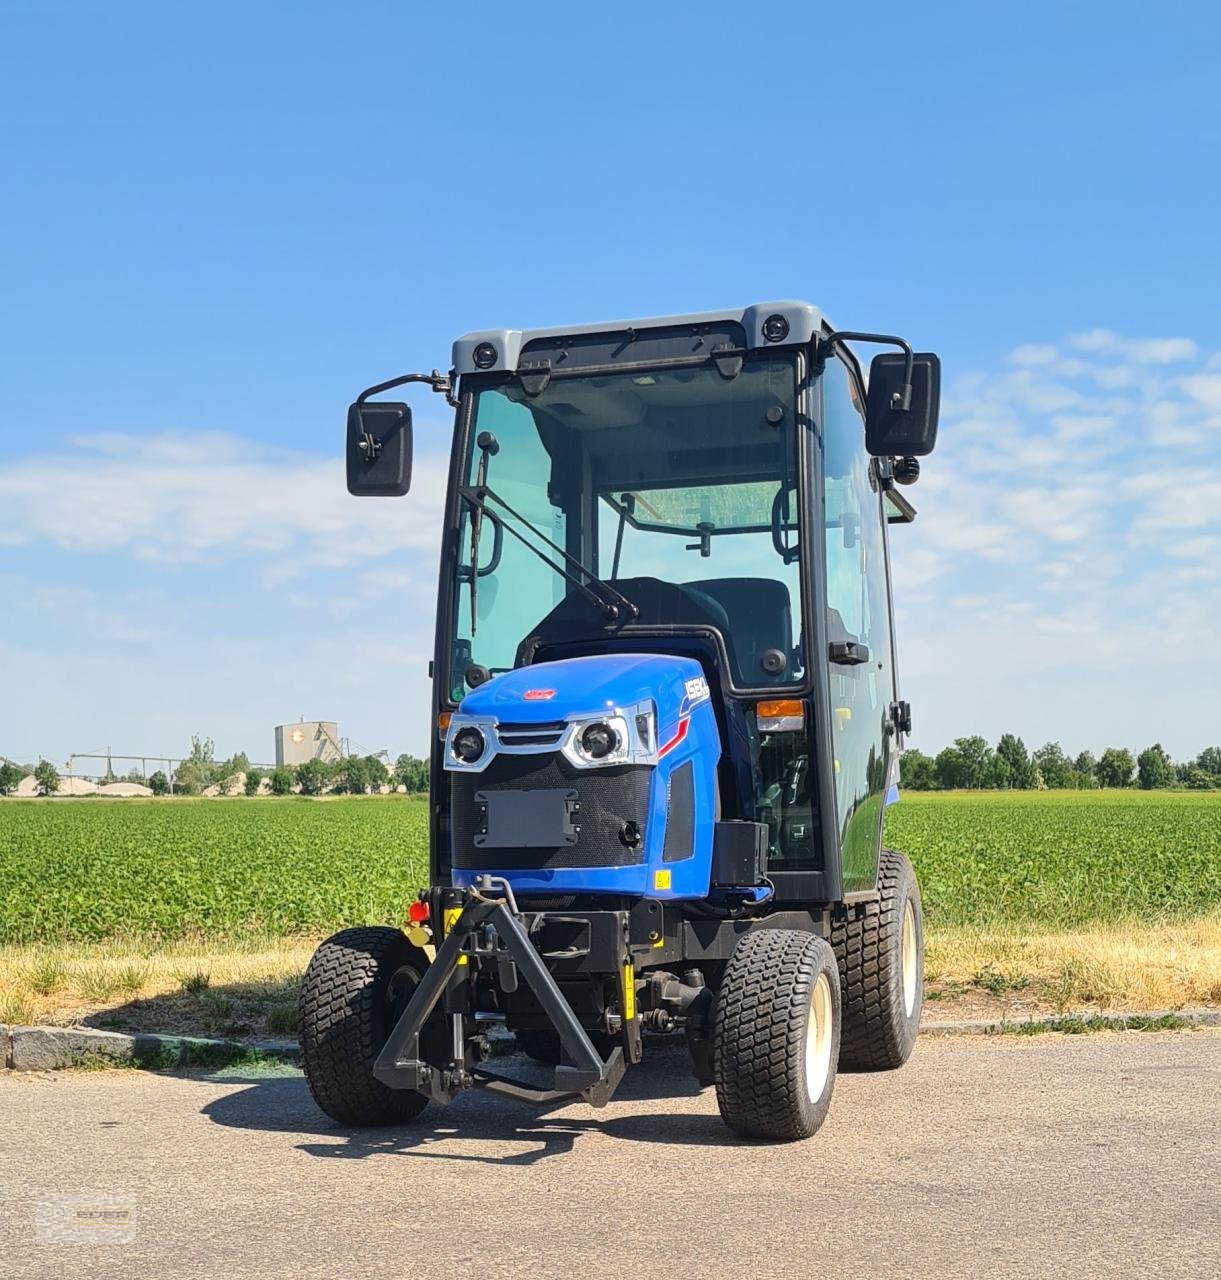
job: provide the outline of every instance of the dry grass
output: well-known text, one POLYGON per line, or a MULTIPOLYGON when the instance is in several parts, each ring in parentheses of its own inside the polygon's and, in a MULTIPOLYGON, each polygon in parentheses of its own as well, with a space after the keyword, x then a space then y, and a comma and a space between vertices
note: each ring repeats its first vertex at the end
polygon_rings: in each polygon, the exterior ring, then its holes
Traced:
MULTIPOLYGON (((89 1024, 114 1029, 160 1031, 229 1037, 290 1038, 296 1033, 296 986, 317 942, 311 938, 268 938, 225 944, 184 943, 153 947, 135 942, 0 947, 0 1023, 89 1024)), ((1034 932, 1020 928, 954 927, 931 931, 926 942, 926 1019, 998 1015, 1018 1019, 1038 1013, 1083 1013, 1119 1009, 1135 1012, 1221 1005, 1221 914, 1192 922, 1151 925, 1132 923, 1089 927, 1073 932, 1034 932)))
POLYGON ((1133 922, 1085 927, 1072 932, 1033 932, 1019 928, 950 928, 930 933, 927 939, 926 994, 935 1003, 992 1002, 1022 1010, 1081 1011, 1115 1009, 1138 1011, 1177 1009, 1221 1004, 1221 914, 1193 921, 1149 925, 1133 922))
POLYGON ((313 939, 266 938, 214 946, 197 943, 167 944, 153 948, 134 942, 0 947, 0 1022, 64 1025, 83 1022, 114 1029, 160 1031, 225 1036, 285 1037, 295 1035, 296 986, 317 942, 313 939))

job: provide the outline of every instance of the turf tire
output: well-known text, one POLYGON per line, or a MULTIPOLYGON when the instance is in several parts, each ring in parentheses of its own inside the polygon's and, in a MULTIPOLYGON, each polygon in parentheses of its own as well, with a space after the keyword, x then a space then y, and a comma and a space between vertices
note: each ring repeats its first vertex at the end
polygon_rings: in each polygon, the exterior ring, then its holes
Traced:
POLYGON ((838 969, 828 942, 808 932, 778 929, 749 932, 738 943, 728 965, 717 997, 713 1033, 713 1072, 719 1109, 727 1126, 740 1136, 778 1140, 810 1138, 823 1123, 830 1105, 839 1051, 840 999, 838 969), (818 1024, 829 1043, 819 1038, 823 1054, 820 1072, 811 1075, 806 1040, 817 986, 825 1012, 818 1024), (818 1096, 811 1097, 811 1081, 818 1082, 818 1096))
POLYGON ((340 1123, 353 1126, 384 1126, 407 1122, 423 1111, 428 1099, 414 1091, 391 1089, 373 1076, 372 1066, 424 969, 425 959, 400 931, 382 926, 345 929, 324 941, 314 953, 302 981, 299 1008, 302 1063, 309 1090, 322 1111, 340 1123))
POLYGON ((923 922, 920 892, 916 875, 906 854, 883 848, 879 861, 879 900, 865 904, 863 915, 833 923, 831 940, 839 966, 843 1008, 839 1066, 841 1070, 870 1071, 894 1069, 906 1063, 915 1045, 922 1009, 923 961, 923 922), (915 974, 914 1001, 909 1011, 905 998, 903 952, 903 923, 910 903, 915 937, 915 974))

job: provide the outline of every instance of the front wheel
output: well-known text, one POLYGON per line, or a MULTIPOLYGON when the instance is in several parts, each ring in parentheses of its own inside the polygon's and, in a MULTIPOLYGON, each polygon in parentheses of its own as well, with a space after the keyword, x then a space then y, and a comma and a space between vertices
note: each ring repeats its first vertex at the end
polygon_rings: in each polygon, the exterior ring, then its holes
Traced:
POLYGON ((840 1025, 840 984, 834 952, 825 940, 805 932, 779 929, 753 931, 740 940, 728 964, 716 1003, 713 1039, 713 1072, 719 1109, 727 1125, 740 1136, 786 1140, 807 1139, 820 1128, 829 1110, 839 1055, 840 1025))
POLYGON ((412 1119, 423 1110, 428 1100, 418 1092, 392 1089, 373 1076, 373 1065, 421 978, 427 961, 400 930, 382 927, 345 929, 324 941, 314 953, 302 981, 300 996, 300 1039, 304 1074, 311 1094, 324 1113, 347 1126, 376 1126, 398 1124, 412 1119))

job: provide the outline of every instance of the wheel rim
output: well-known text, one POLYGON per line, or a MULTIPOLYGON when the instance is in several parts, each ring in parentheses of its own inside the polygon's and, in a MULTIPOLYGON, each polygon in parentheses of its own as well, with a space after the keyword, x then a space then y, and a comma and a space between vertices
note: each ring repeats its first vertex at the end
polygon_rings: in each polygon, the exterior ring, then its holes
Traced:
POLYGON ((821 1098, 830 1072, 834 1009, 829 979, 825 971, 819 973, 811 993, 809 1017, 807 1023, 805 1054, 805 1072, 807 1091, 810 1100, 813 1104, 821 1098))
POLYGON ((915 918, 913 905, 910 899, 905 904, 902 929, 902 978, 905 1015, 910 1018, 913 1013, 916 1000, 918 972, 918 957, 915 918))

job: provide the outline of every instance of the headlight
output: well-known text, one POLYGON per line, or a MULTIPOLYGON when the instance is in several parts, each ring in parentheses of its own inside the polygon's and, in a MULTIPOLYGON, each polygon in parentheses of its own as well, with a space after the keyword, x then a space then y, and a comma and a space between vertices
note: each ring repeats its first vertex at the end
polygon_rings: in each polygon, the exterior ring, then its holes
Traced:
POLYGON ((650 763, 652 708, 631 708, 624 712, 598 715, 572 722, 561 749, 566 758, 577 767, 588 768, 634 763, 650 763), (636 721, 646 718, 644 735, 636 721))
POLYGON ((467 726, 457 730, 452 740, 451 749, 457 759, 466 764, 471 764, 478 760, 484 753, 486 745, 485 737, 481 730, 473 726, 467 726))
POLYGON ((593 760, 602 760, 611 755, 620 744, 619 735, 611 725, 604 722, 595 722, 586 726, 581 732, 579 738, 579 749, 582 754, 593 760))

